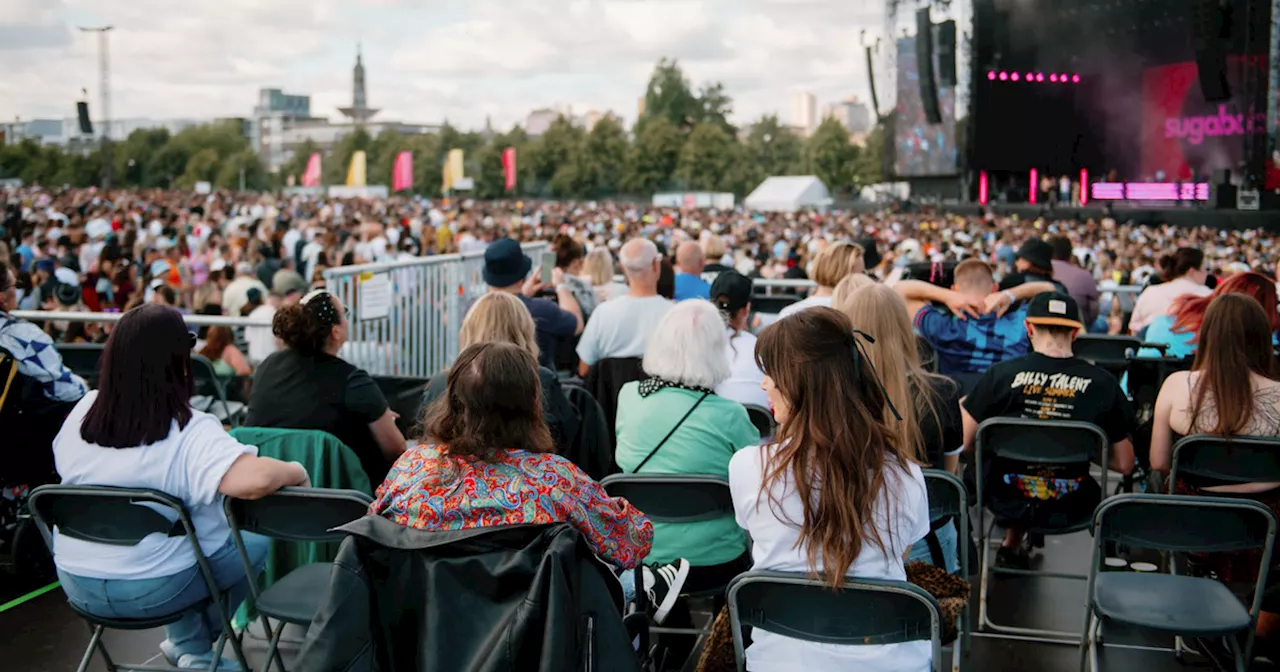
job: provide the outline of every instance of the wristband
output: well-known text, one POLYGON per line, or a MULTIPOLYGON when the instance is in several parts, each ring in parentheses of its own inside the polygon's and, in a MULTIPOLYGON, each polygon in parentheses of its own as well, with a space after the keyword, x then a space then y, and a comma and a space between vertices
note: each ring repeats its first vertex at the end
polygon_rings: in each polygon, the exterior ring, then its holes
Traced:
POLYGON ((1011 305, 1017 301, 1016 297, 1011 290, 1003 290, 1001 293, 1006 296, 1009 300, 1011 305))

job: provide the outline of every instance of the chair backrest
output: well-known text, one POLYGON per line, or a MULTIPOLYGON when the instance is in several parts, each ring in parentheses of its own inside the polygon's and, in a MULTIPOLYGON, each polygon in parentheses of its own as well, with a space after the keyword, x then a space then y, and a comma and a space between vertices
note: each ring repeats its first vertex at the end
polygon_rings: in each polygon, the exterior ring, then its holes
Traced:
POLYGON ((373 376, 373 380, 387 401, 389 408, 399 415, 396 421, 397 428, 407 437, 420 422, 422 414, 418 411, 421 406, 425 389, 430 379, 422 378, 373 376))
POLYGON ((56 526, 59 533, 75 539, 117 546, 133 546, 149 535, 157 533, 172 537, 186 536, 188 530, 194 530, 187 510, 180 500, 158 490, 95 486, 43 485, 33 490, 27 503, 47 542, 51 539, 50 530, 56 526), (159 509, 172 511, 176 520, 166 517, 159 509))
POLYGON ((1117 335, 1082 334, 1077 336, 1073 344, 1073 354, 1096 365, 1107 364, 1119 364, 1126 363, 1127 359, 1126 353, 1131 350, 1135 352, 1140 348, 1142 341, 1136 337, 1117 335))
POLYGON ((730 581, 727 597, 738 670, 744 669, 744 648, 741 628, 745 625, 772 633, 811 642, 844 645, 880 645, 923 640, 932 642, 935 665, 940 659, 941 620, 939 607, 935 599, 923 589, 907 582, 860 579, 848 579, 840 590, 833 590, 823 583, 801 574, 759 571, 749 571, 730 581))
POLYGON ((611 496, 625 498, 654 522, 671 523, 687 523, 714 520, 734 516, 733 502, 728 480, 724 477, 700 475, 658 475, 616 474, 603 479, 602 484, 611 496))
POLYGON ((577 435, 573 438, 571 452, 564 456, 576 464, 595 480, 600 480, 618 471, 615 463, 613 434, 609 427, 605 413, 601 406, 587 389, 578 384, 563 383, 562 389, 568 400, 578 411, 581 421, 578 427, 577 435))
POLYGON ((82 378, 90 388, 96 388, 99 377, 99 367, 101 358, 105 349, 105 344, 95 344, 83 343, 81 344, 58 344, 56 347, 65 367, 82 378))
POLYGON ((1188 436, 1178 441, 1174 447, 1169 483, 1172 492, 1178 476, 1192 475, 1204 478, 1237 483, 1273 482, 1280 481, 1280 437, 1259 437, 1245 436, 1225 437, 1201 434, 1188 436))
POLYGON ((967 491, 962 480, 954 474, 945 471, 934 469, 923 469, 923 473, 927 491, 931 522, 965 514, 968 508, 967 497, 967 491))
POLYGON ((1226 552, 1262 548, 1269 556, 1276 532, 1276 518, 1267 506, 1250 499, 1156 494, 1125 494, 1106 499, 1094 513, 1095 547, 1107 542, 1116 542, 1135 547, 1174 552, 1226 552))
POLYGON ((339 541, 346 537, 344 533, 330 530, 364 516, 373 500, 367 494, 354 490, 287 487, 263 498, 255 500, 245 500, 227 497, 223 505, 232 528, 288 541, 307 542, 339 541))
POLYGON ((605 358, 595 363, 591 368, 586 379, 586 389, 590 392, 604 412, 609 433, 614 434, 616 427, 617 403, 619 390, 627 383, 643 379, 645 375, 643 371, 641 358, 634 357, 630 358, 605 358))
POLYGON ((203 356, 192 352, 191 358, 192 364, 192 373, 194 380, 195 394, 210 397, 224 403, 227 402, 225 388, 219 379, 211 361, 203 356))
POLYGON ((1105 458, 1105 452, 1110 443, 1105 433, 1094 424, 1076 421, 1031 419, 1026 418, 996 417, 982 422, 977 429, 975 448, 997 456, 1026 462, 1039 463, 1068 464, 1105 458))
POLYGON ((773 414, 768 409, 755 404, 748 404, 744 403, 743 405, 746 409, 751 422, 758 430, 762 439, 771 437, 776 433, 777 424, 773 414))
POLYGON ((752 311, 755 313, 774 314, 778 314, 786 307, 800 301, 799 297, 795 295, 779 295, 753 294, 751 298, 752 311))
POLYGON ((1150 357, 1134 356, 1129 359, 1126 369, 1128 376, 1127 389, 1137 409, 1153 407, 1159 391, 1166 378, 1174 372, 1189 370, 1193 362, 1193 357, 1180 358, 1176 357, 1150 357))

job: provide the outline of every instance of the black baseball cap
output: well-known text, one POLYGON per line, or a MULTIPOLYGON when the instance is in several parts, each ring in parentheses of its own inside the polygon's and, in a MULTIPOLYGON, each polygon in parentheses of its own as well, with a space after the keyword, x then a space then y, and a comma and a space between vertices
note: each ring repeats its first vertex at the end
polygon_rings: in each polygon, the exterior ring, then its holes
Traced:
POLYGON ((711 285, 709 294, 712 301, 720 310, 732 313, 736 312, 744 307, 750 302, 753 288, 753 281, 736 270, 727 270, 718 274, 711 285))
POLYGON ((1025 320, 1028 324, 1067 327, 1083 330, 1083 325, 1078 318, 1080 314, 1076 301, 1068 295, 1058 292, 1045 292, 1033 297, 1028 306, 1025 320))
POLYGON ((1024 259, 1036 268, 1048 270, 1052 268, 1053 248, 1049 243, 1037 238, 1031 238, 1022 244, 1015 254, 1016 258, 1024 259))

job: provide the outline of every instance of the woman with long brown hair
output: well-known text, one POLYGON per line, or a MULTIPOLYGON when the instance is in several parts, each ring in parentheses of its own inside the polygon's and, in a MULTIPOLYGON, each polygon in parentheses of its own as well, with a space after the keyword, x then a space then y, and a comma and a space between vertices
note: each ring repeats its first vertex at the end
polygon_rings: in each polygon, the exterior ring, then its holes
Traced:
POLYGON ((238 375, 242 376, 249 375, 252 371, 251 367, 241 351, 234 344, 231 328, 223 326, 213 326, 208 329, 205 345, 197 352, 212 363, 215 372, 220 378, 229 379, 238 375))
MULTIPOLYGON (((755 352, 765 376, 763 384, 779 427, 774 444, 738 451, 730 461, 729 473, 737 521, 752 536, 753 569, 801 572, 820 578, 834 588, 847 577, 906 580, 903 557, 913 543, 923 538, 929 529, 928 503, 922 472, 888 422, 896 411, 886 398, 874 368, 862 352, 849 317, 832 308, 814 307, 783 319, 761 332, 755 352)), ((806 670, 925 670, 931 661, 928 642, 846 647, 811 643, 757 630, 747 651, 748 669, 791 669, 801 662, 806 670)))
MULTIPOLYGON (((1155 406, 1150 460, 1153 469, 1167 473, 1171 468, 1173 444, 1186 434, 1211 434, 1221 436, 1280 436, 1280 367, 1274 354, 1269 313, 1249 294, 1229 293, 1215 297, 1204 314, 1199 333, 1199 343, 1191 371, 1172 373, 1162 386, 1155 406)), ((1247 497, 1262 502, 1280 517, 1280 483, 1231 484, 1210 479, 1180 476, 1176 485, 1178 494, 1247 497)), ((1206 563, 1221 581, 1255 583, 1260 554, 1256 552, 1213 554, 1206 563)), ((1280 622, 1280 606, 1267 596, 1258 624, 1258 634, 1273 642, 1280 622)))

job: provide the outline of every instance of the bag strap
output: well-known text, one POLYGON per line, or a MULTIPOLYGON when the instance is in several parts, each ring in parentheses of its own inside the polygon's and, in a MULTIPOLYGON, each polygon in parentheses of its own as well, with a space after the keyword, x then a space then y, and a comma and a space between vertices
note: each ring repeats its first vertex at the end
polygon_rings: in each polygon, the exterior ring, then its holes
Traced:
POLYGON ((930 554, 933 566, 946 569, 945 556, 935 529, 930 529, 924 538, 930 554))
POLYGON ((671 437, 675 432, 711 392, 704 392, 702 396, 694 403, 684 415, 672 428, 668 433, 650 452, 631 473, 638 473, 656 453, 671 437))

